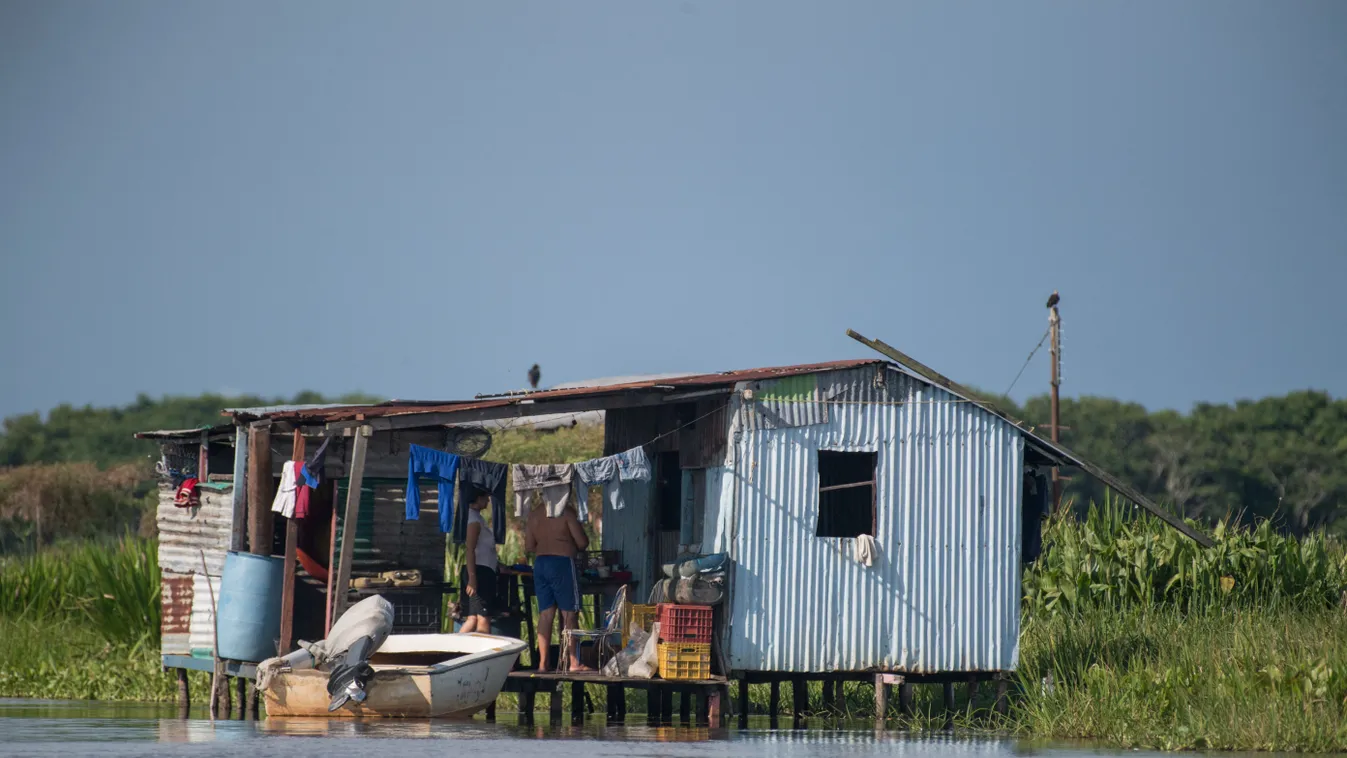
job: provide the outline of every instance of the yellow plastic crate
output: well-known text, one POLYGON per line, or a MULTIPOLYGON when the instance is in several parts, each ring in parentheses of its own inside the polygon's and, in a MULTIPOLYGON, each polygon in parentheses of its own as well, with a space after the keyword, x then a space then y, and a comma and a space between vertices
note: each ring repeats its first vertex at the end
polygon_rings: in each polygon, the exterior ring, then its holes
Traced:
POLYGON ((633 622, 647 632, 651 630, 653 623, 657 618, 657 605, 629 604, 627 621, 623 625, 622 634, 623 646, 629 641, 630 627, 633 622))
POLYGON ((710 659, 712 646, 708 643, 659 643, 658 648, 659 676, 668 680, 700 680, 709 679, 711 675, 710 659))

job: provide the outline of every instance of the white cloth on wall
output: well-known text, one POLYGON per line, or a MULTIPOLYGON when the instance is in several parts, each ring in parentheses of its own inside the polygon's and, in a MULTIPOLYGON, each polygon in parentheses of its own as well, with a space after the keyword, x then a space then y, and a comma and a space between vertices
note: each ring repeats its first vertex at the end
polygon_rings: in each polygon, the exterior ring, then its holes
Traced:
POLYGON ((856 537, 854 547, 854 557, 857 562, 867 567, 872 567, 877 553, 877 544, 873 536, 866 534, 861 534, 856 537))
POLYGON ((295 513, 297 489, 297 462, 288 461, 283 463, 281 481, 272 504, 272 511, 281 513, 285 518, 293 518, 295 513))

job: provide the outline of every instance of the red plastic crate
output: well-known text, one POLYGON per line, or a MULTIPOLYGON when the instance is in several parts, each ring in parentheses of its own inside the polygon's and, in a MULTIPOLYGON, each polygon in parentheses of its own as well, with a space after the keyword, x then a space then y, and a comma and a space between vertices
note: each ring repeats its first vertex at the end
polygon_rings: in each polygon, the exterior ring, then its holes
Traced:
POLYGON ((712 632, 712 608, 708 606, 665 604, 658 604, 658 619, 660 623, 660 641, 680 643, 710 643, 712 632))

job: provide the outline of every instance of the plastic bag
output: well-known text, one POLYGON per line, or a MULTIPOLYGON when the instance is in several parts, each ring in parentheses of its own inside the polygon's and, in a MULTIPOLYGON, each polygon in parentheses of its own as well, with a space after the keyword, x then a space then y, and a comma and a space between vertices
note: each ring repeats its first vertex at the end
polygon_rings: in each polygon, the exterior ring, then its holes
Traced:
POLYGON ((601 672, 609 676, 627 676, 631 665, 642 657, 646 645, 650 634, 643 629, 637 624, 633 623, 629 629, 629 637, 627 645, 609 660, 601 672))
POLYGON ((628 673, 630 677, 650 679, 654 677, 658 671, 658 655, 659 623, 655 622, 642 650, 641 657, 629 666, 628 673))

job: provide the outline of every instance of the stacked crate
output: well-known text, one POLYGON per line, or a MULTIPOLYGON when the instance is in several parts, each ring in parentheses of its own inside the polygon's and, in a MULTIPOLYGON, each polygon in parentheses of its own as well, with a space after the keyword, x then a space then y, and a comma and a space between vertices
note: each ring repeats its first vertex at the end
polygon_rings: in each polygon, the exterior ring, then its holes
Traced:
POLYGON ((657 606, 657 619, 660 625, 658 652, 660 678, 672 680, 701 680, 710 678, 711 641, 712 629, 712 608, 708 606, 661 604, 657 606))

